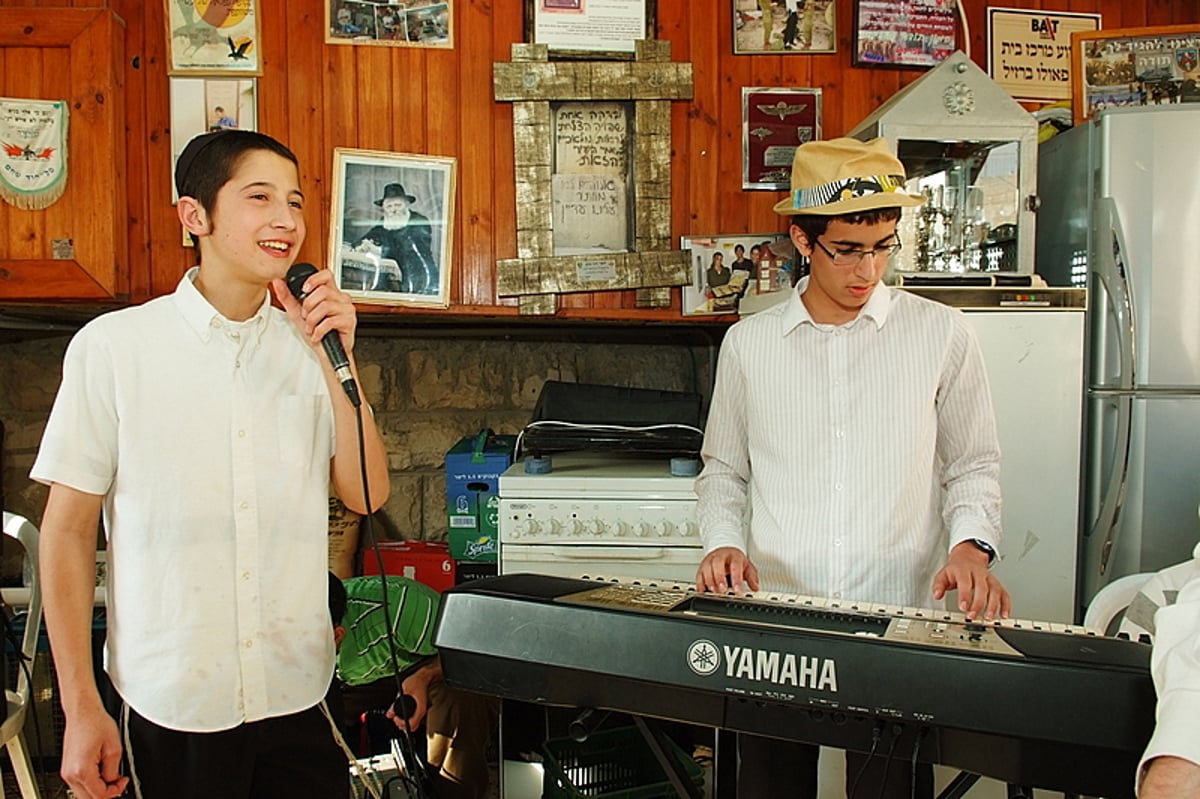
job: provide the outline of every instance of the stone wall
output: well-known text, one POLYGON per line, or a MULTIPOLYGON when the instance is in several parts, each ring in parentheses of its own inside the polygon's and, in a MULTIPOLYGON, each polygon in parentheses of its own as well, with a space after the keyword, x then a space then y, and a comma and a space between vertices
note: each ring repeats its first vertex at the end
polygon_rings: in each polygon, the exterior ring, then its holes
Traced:
MULTIPOLYGON (((487 427, 499 434, 517 432, 527 423, 544 381, 550 380, 698 392, 708 398, 721 331, 707 328, 629 327, 526 328, 516 325, 489 329, 361 330, 356 352, 365 397, 373 406, 390 454, 391 495, 384 509, 394 533, 406 539, 444 540, 446 532, 443 455, 458 439, 487 427)), ((70 334, 35 337, 9 336, 0 341, 0 417, 5 429, 0 468, 5 508, 39 521, 47 491, 28 477, 59 381, 62 359, 70 334)))

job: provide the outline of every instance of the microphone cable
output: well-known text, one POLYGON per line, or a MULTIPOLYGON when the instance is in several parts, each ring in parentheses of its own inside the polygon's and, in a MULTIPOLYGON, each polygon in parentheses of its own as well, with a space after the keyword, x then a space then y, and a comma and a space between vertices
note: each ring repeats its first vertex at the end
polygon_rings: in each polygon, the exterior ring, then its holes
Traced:
POLYGON ((396 684, 396 696, 392 708, 398 718, 402 718, 403 724, 398 726, 401 733, 400 744, 401 753, 408 762, 397 762, 401 770, 410 769, 415 774, 409 793, 412 799, 435 799, 435 793, 430 779, 423 764, 417 759, 408 721, 411 711, 406 712, 408 705, 414 701, 403 693, 403 678, 393 634, 394 622, 391 612, 387 575, 379 542, 375 531, 366 462, 364 425, 361 406, 355 406, 360 470, 364 502, 367 511, 365 518, 368 543, 375 557, 381 588, 381 609, 384 619, 384 627, 388 654, 396 684))

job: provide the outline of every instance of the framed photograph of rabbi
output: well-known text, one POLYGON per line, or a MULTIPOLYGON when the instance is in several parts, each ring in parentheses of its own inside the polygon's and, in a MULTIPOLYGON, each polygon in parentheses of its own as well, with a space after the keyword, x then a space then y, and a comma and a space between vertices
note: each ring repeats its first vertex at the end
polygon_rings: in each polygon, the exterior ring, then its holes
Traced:
POLYGON ((456 159, 452 158, 339 148, 334 153, 333 179, 335 188, 332 214, 329 259, 340 287, 358 301, 393 305, 443 308, 448 307, 456 159))

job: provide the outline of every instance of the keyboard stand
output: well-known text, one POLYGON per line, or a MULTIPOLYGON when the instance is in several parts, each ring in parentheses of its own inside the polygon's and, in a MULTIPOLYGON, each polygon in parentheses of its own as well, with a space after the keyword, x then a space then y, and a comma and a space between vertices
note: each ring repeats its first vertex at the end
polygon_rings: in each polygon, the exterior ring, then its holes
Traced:
POLYGON ((665 735, 656 723, 638 715, 633 715, 632 719, 650 748, 660 766, 662 767, 679 799, 701 799, 701 792, 693 783, 677 760, 669 755, 665 742, 665 735))

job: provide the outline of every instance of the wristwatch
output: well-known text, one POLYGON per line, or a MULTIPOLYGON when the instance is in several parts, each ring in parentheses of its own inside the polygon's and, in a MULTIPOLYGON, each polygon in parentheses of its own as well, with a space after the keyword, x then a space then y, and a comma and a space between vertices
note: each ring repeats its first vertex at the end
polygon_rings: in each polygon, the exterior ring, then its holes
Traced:
POLYGON ((973 539, 968 539, 970 543, 988 555, 988 563, 989 567, 993 564, 997 556, 997 553, 994 547, 986 541, 978 538, 971 538, 973 539))

